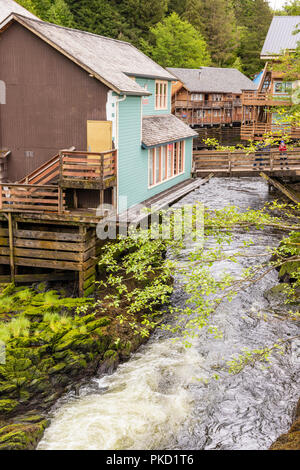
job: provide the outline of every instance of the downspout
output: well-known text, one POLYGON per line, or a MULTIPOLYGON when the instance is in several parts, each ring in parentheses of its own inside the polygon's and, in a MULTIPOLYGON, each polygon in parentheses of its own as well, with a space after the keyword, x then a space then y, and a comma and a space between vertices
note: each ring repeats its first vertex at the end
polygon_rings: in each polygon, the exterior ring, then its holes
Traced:
MULTIPOLYGON (((117 146, 119 149, 119 108, 118 103, 123 102, 126 100, 127 96, 126 94, 121 98, 116 100, 117 110, 117 131, 116 129, 117 135, 117 146)), ((117 185, 116 204, 116 211, 118 215, 119 209, 119 154, 117 154, 117 185)))

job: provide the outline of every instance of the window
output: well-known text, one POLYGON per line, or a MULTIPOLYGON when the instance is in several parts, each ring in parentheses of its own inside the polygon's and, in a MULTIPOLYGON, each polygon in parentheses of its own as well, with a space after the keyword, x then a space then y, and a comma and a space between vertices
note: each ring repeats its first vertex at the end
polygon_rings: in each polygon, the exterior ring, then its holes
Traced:
POLYGON ((218 102, 222 101, 222 95, 220 94, 214 94, 213 97, 213 101, 217 101, 218 102))
POLYGON ((217 109, 215 110, 214 111, 214 116, 217 117, 221 116, 221 110, 217 109))
POLYGON ((274 85, 274 93, 279 93, 277 94, 285 93, 289 93, 292 89, 292 82, 275 82, 274 85))
POLYGON ((191 96, 191 100, 194 101, 203 101, 203 94, 201 93, 192 93, 191 96))
POLYGON ((155 109, 167 109, 168 105, 168 82, 164 81, 156 81, 155 103, 155 109))
POLYGON ((184 141, 178 142, 154 148, 149 150, 149 186, 153 186, 163 182, 184 172, 184 159, 185 145, 184 141))
POLYGON ((202 118, 205 117, 205 110, 198 110, 197 109, 196 114, 198 118, 202 118))

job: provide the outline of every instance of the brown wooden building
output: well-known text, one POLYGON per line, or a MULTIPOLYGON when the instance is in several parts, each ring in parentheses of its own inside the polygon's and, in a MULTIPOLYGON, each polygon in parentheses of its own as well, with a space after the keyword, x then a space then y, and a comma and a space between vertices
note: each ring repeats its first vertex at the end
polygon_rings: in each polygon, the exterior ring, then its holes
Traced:
POLYGON ((300 84, 299 80, 288 81, 284 80, 283 74, 277 71, 275 65, 283 51, 295 49, 300 38, 300 34, 293 34, 300 22, 300 16, 280 16, 273 18, 261 54, 261 59, 265 61, 265 66, 258 78, 258 86, 257 90, 244 90, 242 94, 243 118, 243 123, 241 129, 241 136, 242 140, 261 140, 265 134, 272 133, 279 136, 287 134, 294 139, 300 139, 300 127, 288 128, 276 112, 276 108, 285 107, 290 107, 293 103, 293 97, 300 84))
POLYGON ((113 207, 115 215, 127 209, 186 181, 191 177, 192 155, 192 140, 195 132, 172 115, 170 102, 172 75, 129 43, 40 21, 32 15, 13 13, 18 6, 13 0, 0 0, 0 258, 0 282, 30 282, 38 280, 54 280, 71 279, 78 283, 80 293, 90 293, 94 286, 98 249, 102 242, 96 235, 96 228, 108 211, 101 204, 106 203, 113 207), (153 164, 151 182, 149 172, 149 163, 153 164), (13 9, 11 15, 7 9, 8 5, 13 9), (2 13, 10 15, 3 19, 2 13))
POLYGON ((228 68, 202 67, 198 69, 167 68, 179 80, 173 83, 172 90, 172 113, 194 128, 203 127, 240 125, 242 120, 242 109, 241 96, 243 88, 255 89, 255 85, 243 74, 236 69, 228 68))

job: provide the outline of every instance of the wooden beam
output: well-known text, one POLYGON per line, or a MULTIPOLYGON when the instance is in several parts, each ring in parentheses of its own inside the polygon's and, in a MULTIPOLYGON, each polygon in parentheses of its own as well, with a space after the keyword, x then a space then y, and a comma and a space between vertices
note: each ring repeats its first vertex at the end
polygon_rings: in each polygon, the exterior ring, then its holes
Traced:
POLYGON ((9 247, 10 267, 10 274, 11 282, 14 283, 15 281, 15 268, 14 249, 14 243, 13 224, 13 218, 11 213, 9 213, 8 216, 9 239, 9 247))
POLYGON ((260 175, 262 177, 269 183, 284 194, 287 198, 293 201, 294 203, 299 204, 300 202, 300 197, 297 196, 294 192, 287 188, 283 185, 277 181, 271 178, 267 175, 265 173, 261 172, 260 175))

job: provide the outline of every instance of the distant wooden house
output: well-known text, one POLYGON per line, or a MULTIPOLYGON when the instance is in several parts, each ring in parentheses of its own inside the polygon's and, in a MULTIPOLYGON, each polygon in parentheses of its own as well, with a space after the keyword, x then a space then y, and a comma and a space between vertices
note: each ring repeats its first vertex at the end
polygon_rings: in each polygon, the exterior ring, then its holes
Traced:
MULTIPOLYGON (((0 187, 0 264, 10 268, 10 278, 15 281, 25 282, 35 277, 42 279, 41 270, 46 279, 62 279, 64 274, 57 275, 57 270, 79 273, 79 293, 89 292, 95 276, 96 254, 98 245, 95 228, 104 213, 95 211, 102 203, 111 204, 119 214, 141 203, 149 201, 185 183, 191 178, 193 138, 197 133, 171 113, 171 84, 175 77, 129 43, 40 21, 30 14, 19 10, 13 0, 0 0, 0 67, 0 82, 4 96, 0 100, 0 157, 2 164, 0 187), (32 268, 40 270, 40 274, 32 274, 32 268)), ((0 280, 6 279, 8 273, 4 272, 0 280)))
POLYGON ((286 129, 286 125, 280 121, 280 117, 276 111, 276 107, 287 107, 293 104, 292 98, 293 90, 299 88, 300 80, 289 81, 285 81, 282 73, 277 72, 273 66, 284 51, 294 51, 300 38, 300 34, 293 34, 300 22, 300 16, 275 16, 272 21, 261 53, 261 59, 265 61, 265 66, 263 71, 259 77, 257 90, 244 90, 242 95, 243 117, 243 123, 241 129, 241 138, 244 140, 252 139, 257 140, 261 140, 266 133, 271 132, 278 133, 287 132, 295 139, 300 139, 300 128, 286 129))
POLYGON ((198 69, 168 68, 168 71, 177 77, 177 81, 173 82, 172 91, 172 113, 193 128, 219 126, 237 126, 241 125, 242 117, 242 110, 241 95, 244 88, 255 90, 255 84, 237 69, 228 68, 202 67, 198 69))

